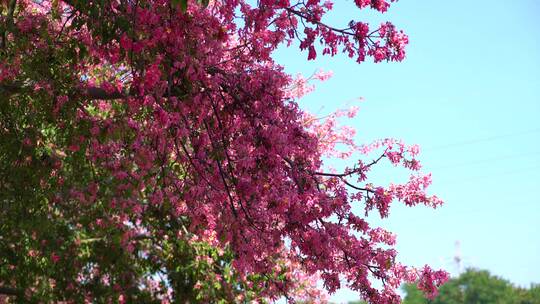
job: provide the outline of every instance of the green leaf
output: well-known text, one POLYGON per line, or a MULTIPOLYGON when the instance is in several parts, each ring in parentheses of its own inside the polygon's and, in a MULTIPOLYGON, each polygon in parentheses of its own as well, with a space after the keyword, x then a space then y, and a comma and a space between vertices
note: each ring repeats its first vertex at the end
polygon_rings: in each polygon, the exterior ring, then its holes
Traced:
POLYGON ((203 5, 204 9, 205 8, 209 5, 209 0, 199 0, 199 3, 203 5))
POLYGON ((187 8, 188 0, 171 0, 171 3, 175 6, 179 5, 182 12, 186 12, 187 8))

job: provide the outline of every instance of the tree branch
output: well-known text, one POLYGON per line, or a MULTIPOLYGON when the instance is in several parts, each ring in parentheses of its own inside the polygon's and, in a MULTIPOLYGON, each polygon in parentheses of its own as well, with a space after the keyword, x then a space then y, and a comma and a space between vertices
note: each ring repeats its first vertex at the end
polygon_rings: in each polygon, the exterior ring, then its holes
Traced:
POLYGON ((87 92, 83 92, 83 96, 89 98, 87 99, 109 100, 120 99, 133 95, 132 92, 125 92, 121 91, 109 92, 101 88, 97 87, 87 87, 85 91, 87 92))
POLYGON ((7 43, 7 37, 6 30, 7 32, 7 27, 10 27, 13 23, 13 16, 15 11, 16 5, 17 0, 10 0, 8 4, 8 8, 6 20, 5 26, 6 24, 6 28, 2 33, 2 38, 0 42, 0 48, 5 48, 5 47, 7 43))
POLYGON ((13 288, 12 287, 0 286, 0 294, 11 296, 21 296, 23 293, 23 291, 19 289, 13 288))
MULTIPOLYGON (((90 86, 82 89, 78 96, 82 97, 88 100, 112 100, 126 98, 135 94, 131 91, 122 91, 118 90, 116 91, 110 92, 102 88, 90 86)), ((0 95, 13 95, 18 94, 27 90, 31 91, 35 90, 32 87, 18 83, 6 84, 8 83, 0 83, 0 95)))

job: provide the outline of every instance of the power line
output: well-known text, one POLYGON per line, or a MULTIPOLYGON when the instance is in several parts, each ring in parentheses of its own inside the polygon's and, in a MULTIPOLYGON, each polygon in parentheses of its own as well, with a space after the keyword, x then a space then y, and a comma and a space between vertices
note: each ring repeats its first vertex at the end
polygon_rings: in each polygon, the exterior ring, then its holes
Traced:
MULTIPOLYGON (((455 179, 447 181, 440 180, 437 184, 458 184, 464 182, 468 183, 474 181, 484 179, 488 179, 496 177, 502 180, 506 177, 517 174, 522 174, 526 172, 530 172, 534 171, 536 173, 540 173, 540 164, 537 164, 527 168, 522 168, 514 170, 510 170, 499 172, 494 172, 488 175, 473 176, 468 178, 467 177, 459 179, 455 179)), ((540 183, 540 178, 539 181, 540 183)))
POLYGON ((528 156, 533 156, 540 155, 540 151, 534 151, 536 152, 532 152, 516 154, 501 156, 494 158, 484 159, 454 164, 439 166, 429 169, 431 170, 450 169, 462 167, 466 166, 470 166, 485 163, 489 163, 498 161, 503 160, 519 159, 528 156))
POLYGON ((504 134, 500 135, 496 135, 488 137, 474 139, 466 141, 447 144, 437 146, 429 147, 422 150, 426 151, 437 150, 449 148, 453 148, 462 146, 471 145, 483 142, 487 142, 496 140, 509 137, 520 136, 540 132, 540 128, 535 128, 537 129, 533 129, 517 132, 504 134))

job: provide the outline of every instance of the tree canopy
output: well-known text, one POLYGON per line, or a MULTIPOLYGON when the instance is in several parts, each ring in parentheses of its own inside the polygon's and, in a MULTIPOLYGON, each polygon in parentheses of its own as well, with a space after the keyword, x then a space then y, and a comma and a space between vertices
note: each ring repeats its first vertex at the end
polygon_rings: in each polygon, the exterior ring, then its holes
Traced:
MULTIPOLYGON (((315 286, 320 279, 326 291, 333 292, 344 283, 372 303, 399 303, 397 291, 402 282, 421 281, 420 287, 431 296, 446 279, 446 272, 405 266, 396 261, 395 236, 381 227, 372 227, 366 219, 372 212, 386 218, 392 201, 438 207, 442 201, 425 193, 432 178, 419 172, 418 148, 392 138, 361 145, 352 142, 352 130, 336 126, 337 117, 355 113, 340 111, 322 120, 299 109, 297 100, 308 91, 310 80, 325 80, 329 75, 319 72, 310 79, 290 77, 271 56, 278 46, 297 41, 309 60, 321 54, 333 56, 341 52, 359 62, 371 57, 375 62, 404 60, 408 37, 389 22, 373 28, 361 20, 335 26, 322 21, 334 4, 317 0, 217 0, 213 1, 117 0, 87 1, 77 0, 5 0, 0 2, 0 261, 0 293, 7 302, 132 303, 248 302, 272 300, 284 296, 291 300, 324 300, 324 293, 315 286), (412 171, 408 183, 376 186, 368 178, 369 171, 383 160, 412 171), (363 155, 342 172, 328 172, 323 157, 346 157, 354 152, 363 155), (360 204, 364 212, 355 215, 351 205, 360 204)), ((392 0, 355 0, 357 8, 386 12, 392 0)))
POLYGON ((540 303, 540 285, 533 285, 528 289, 516 287, 508 281, 493 275, 485 270, 468 269, 468 270, 456 278, 451 279, 440 287, 438 296, 433 299, 428 299, 420 292, 415 284, 408 284, 403 287, 406 293, 403 303, 406 304, 466 304, 470 303, 481 304, 495 303, 506 304, 533 304, 540 303))

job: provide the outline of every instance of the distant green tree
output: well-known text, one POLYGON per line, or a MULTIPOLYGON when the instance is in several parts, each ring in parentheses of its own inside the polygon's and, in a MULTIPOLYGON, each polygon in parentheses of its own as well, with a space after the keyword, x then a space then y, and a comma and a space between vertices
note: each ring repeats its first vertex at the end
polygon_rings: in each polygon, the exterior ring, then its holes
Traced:
POLYGON ((412 304, 425 304, 429 303, 427 299, 424 296, 423 292, 417 288, 418 287, 414 284, 406 284, 402 287, 406 293, 406 297, 403 302, 403 303, 412 304))
POLYGON ((528 289, 520 288, 518 292, 519 292, 519 298, 520 304, 540 304, 540 284, 532 284, 530 288, 528 289))
POLYGON ((450 280, 440 288, 438 296, 432 300, 425 298, 422 292, 413 284, 405 284, 403 288, 406 294, 403 304, 489 304, 495 303, 500 304, 540 304, 540 285, 532 285, 530 289, 518 288, 508 281, 499 277, 492 275, 487 270, 481 270, 469 269, 457 278, 450 280))

